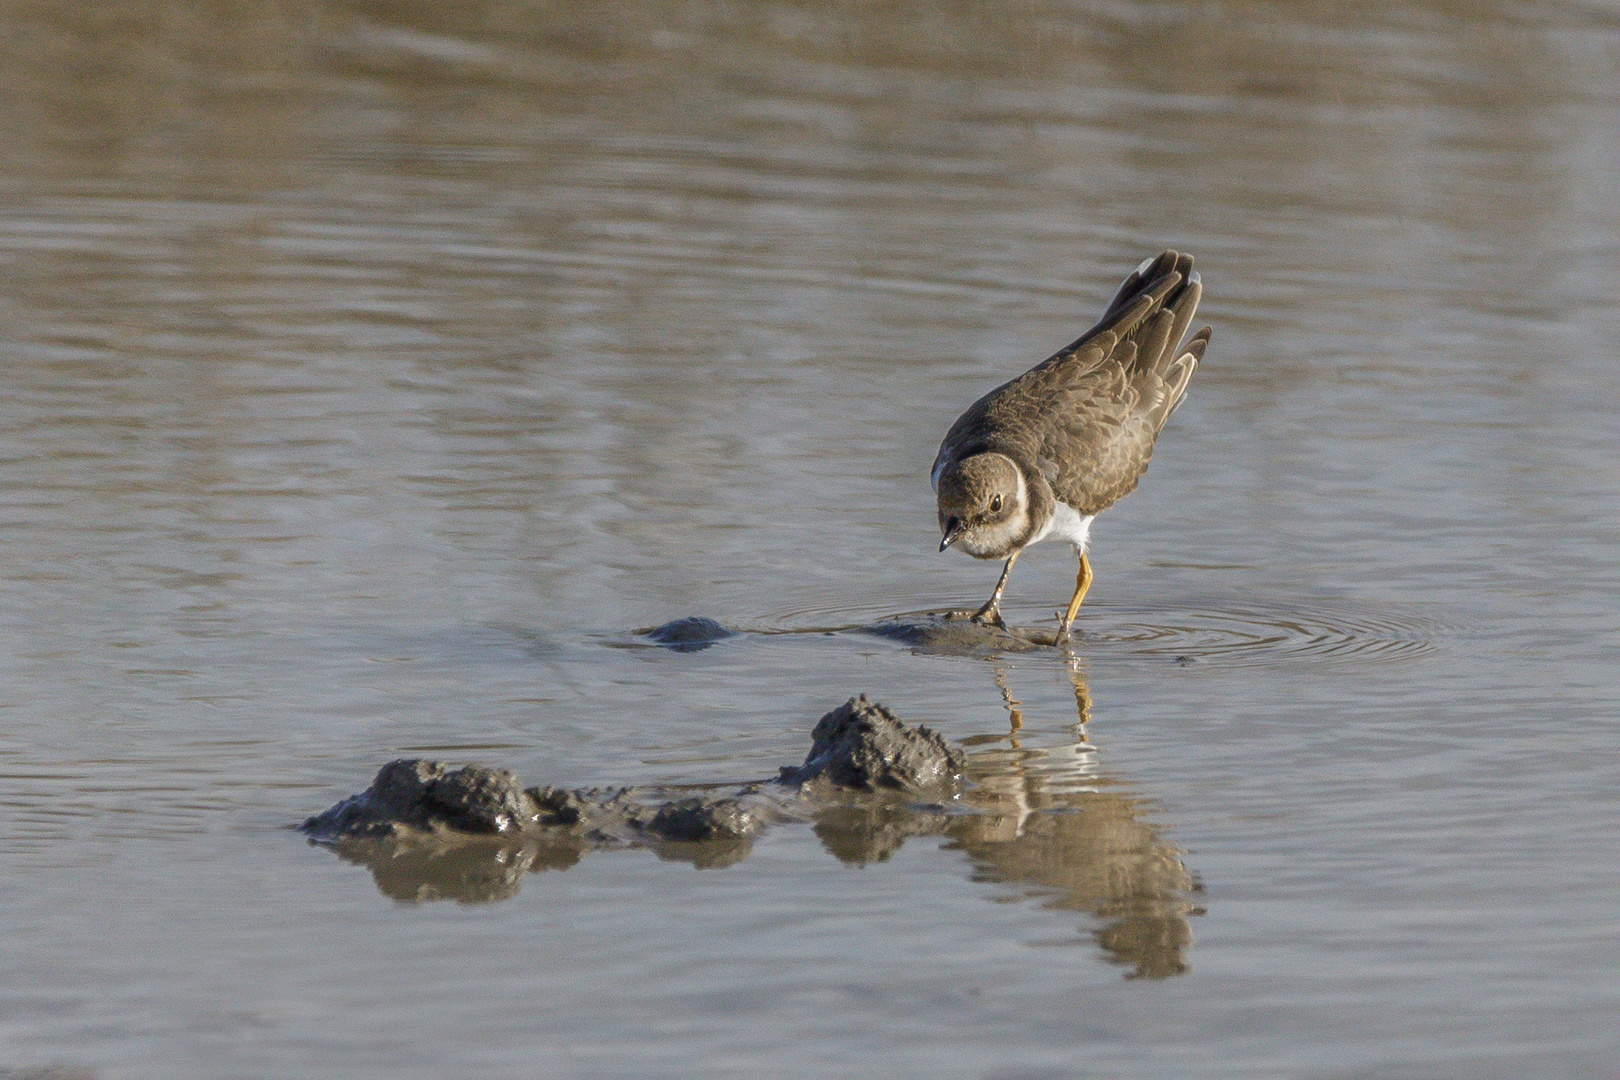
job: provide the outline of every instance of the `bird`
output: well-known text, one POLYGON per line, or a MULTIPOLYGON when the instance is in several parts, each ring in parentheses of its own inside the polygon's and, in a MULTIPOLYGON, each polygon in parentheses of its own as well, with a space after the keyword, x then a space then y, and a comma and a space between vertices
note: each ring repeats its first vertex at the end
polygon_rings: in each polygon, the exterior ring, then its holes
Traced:
POLYGON ((1054 640, 1064 643, 1094 576, 1086 551, 1093 518, 1135 489, 1148 467, 1158 434, 1185 396, 1191 378, 1209 345, 1212 329, 1206 325, 1183 344, 1203 290, 1191 255, 1168 250, 1145 260, 1129 274, 1095 326, 1055 355, 975 401, 951 426, 941 444, 931 472, 941 533, 940 552, 954 547, 980 559, 1006 560, 990 599, 970 617, 976 623, 1005 628, 999 607, 1011 570, 1025 547, 1052 537, 1069 541, 1080 559, 1075 588, 1054 640))

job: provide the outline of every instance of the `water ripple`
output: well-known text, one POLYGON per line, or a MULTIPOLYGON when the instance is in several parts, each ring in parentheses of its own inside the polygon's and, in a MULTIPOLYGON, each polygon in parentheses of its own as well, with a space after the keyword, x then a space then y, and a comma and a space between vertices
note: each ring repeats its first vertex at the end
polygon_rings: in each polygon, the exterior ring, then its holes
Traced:
POLYGON ((1320 663, 1357 665, 1414 659, 1435 652, 1446 640, 1463 632, 1464 628, 1416 608, 1335 599, 1314 601, 1307 606, 1281 602, 1212 602, 1144 610, 1142 606, 1100 605, 1084 628, 1078 647, 1097 647, 1173 657, 1179 660, 1251 665, 1298 659, 1320 663))
MULTIPOLYGON (((1258 665, 1305 660, 1318 664, 1361 665, 1412 660, 1435 653, 1449 640, 1469 632, 1470 626, 1414 606, 1333 598, 1267 601, 1196 598, 1175 605, 1106 601, 1087 604, 1077 624, 1073 650, 1082 655, 1135 654, 1168 657, 1184 663, 1215 662, 1225 665, 1258 665)), ((747 629, 764 634, 826 633, 833 631, 877 630, 882 636, 909 641, 894 629, 938 619, 940 610, 880 613, 868 605, 832 605, 770 615, 747 629)), ((1051 618, 1030 626, 1013 626, 1013 635, 1037 643, 1049 642, 1054 626, 1051 618)))

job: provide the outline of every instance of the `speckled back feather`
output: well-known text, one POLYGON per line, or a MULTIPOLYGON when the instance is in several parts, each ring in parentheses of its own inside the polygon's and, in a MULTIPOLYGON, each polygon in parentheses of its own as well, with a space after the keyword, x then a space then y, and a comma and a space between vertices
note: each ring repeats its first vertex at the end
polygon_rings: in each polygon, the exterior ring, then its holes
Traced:
POLYGON ((943 441, 935 465, 935 476, 948 463, 991 450, 1009 455, 1025 472, 1040 471, 1058 499, 1085 515, 1097 514, 1133 490, 1149 465, 1156 436, 1185 395, 1191 377, 1208 344, 1212 330, 1205 326, 1182 346, 1181 340, 1194 316, 1202 290, 1191 256, 1168 250, 1130 274, 1097 324, 1054 356, 981 398, 956 421, 943 441))

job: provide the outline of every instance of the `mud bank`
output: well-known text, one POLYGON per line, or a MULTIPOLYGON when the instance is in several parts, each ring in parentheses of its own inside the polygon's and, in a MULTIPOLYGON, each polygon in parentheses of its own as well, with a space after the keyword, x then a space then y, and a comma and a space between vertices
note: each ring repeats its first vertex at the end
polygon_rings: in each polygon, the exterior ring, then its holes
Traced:
POLYGON ((727 628, 709 617, 691 616, 657 626, 636 631, 637 635, 645 637, 657 644, 676 652, 694 652, 706 649, 718 642, 737 635, 737 631, 727 628))
POLYGON ((384 764, 369 788, 306 820, 300 828, 315 841, 363 852, 361 845, 385 841, 424 849, 493 840, 533 848, 533 855, 574 862, 589 849, 652 847, 661 855, 709 866, 729 864, 746 855, 753 837, 770 822, 812 818, 818 806, 847 792, 882 793, 910 797, 950 798, 959 791, 964 757, 935 732, 902 723, 891 711, 861 695, 823 716, 813 731, 811 748, 801 766, 784 766, 776 778, 709 793, 667 798, 658 790, 627 787, 571 790, 552 787, 526 787, 508 770, 475 764, 453 769, 435 761, 404 759, 384 764))
MULTIPOLYGON (((849 633, 873 635, 911 646, 915 652, 967 656, 988 656, 1031 652, 1056 647, 1055 629, 984 624, 973 620, 969 611, 943 611, 896 615, 866 623, 763 632, 768 633, 841 634, 849 633)), ((634 631, 630 637, 676 652, 698 652, 727 640, 745 636, 748 632, 731 629, 711 618, 694 616, 634 631)))
POLYGON ((762 809, 746 805, 737 797, 692 797, 655 803, 642 801, 648 796, 634 788, 568 790, 549 787, 524 788, 509 771, 475 764, 452 770, 438 762, 403 758, 384 765, 368 789, 303 822, 302 830, 318 841, 427 837, 554 836, 561 833, 606 838, 640 833, 663 839, 694 841, 752 836, 762 823, 762 809))
POLYGON ((982 656, 1029 652, 1055 647, 1055 630, 992 625, 973 621, 968 612, 942 612, 895 616, 852 628, 856 632, 868 634, 911 645, 915 651, 948 655, 982 656))
POLYGON ((450 899, 471 904, 515 897, 529 872, 567 870, 592 853, 637 850, 704 869, 732 866, 747 858, 759 833, 773 825, 808 824, 825 850, 846 865, 881 864, 912 838, 935 838, 966 861, 973 880, 1006 882, 1051 908, 1090 912, 1103 922, 1091 935, 1106 954, 1138 977, 1163 977, 1185 971, 1196 885, 1177 853, 1141 815, 1145 804, 1090 772, 1055 767, 1083 750, 1077 745, 1041 750, 996 745, 967 754, 924 726, 904 724, 887 708, 861 695, 828 712, 815 726, 805 760, 769 779, 701 791, 622 787, 590 789, 525 786, 507 770, 479 765, 451 768, 433 761, 403 760, 386 764, 368 789, 305 821, 301 828, 314 842, 369 870, 383 895, 406 902, 450 899))

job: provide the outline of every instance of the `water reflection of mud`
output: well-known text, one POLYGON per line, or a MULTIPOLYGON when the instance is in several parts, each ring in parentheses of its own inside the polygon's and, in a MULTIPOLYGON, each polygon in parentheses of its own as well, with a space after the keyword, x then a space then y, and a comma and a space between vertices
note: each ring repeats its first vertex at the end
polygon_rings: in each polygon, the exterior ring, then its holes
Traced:
MULTIPOLYGON (((553 843, 528 839, 518 844, 468 838, 465 842, 446 842, 442 839, 372 843, 337 843, 329 846, 346 860, 370 868, 378 891, 391 899, 407 902, 450 900, 469 903, 503 901, 518 895, 525 873, 570 869, 587 854, 615 845, 574 838, 560 838, 553 843)), ((745 860, 752 851, 751 838, 703 842, 661 841, 644 844, 663 860, 688 862, 700 869, 718 869, 745 860)))
MULTIPOLYGON (((1003 883, 1050 909, 1085 913, 1102 922, 1091 934, 1110 960, 1131 968, 1130 977, 1160 978, 1185 972, 1191 935, 1188 918, 1200 912, 1190 897, 1199 890, 1177 851, 1145 816, 1148 805, 1102 768, 1085 732, 1091 699, 1077 662, 1070 661, 1077 713, 1066 737, 1052 745, 1030 746, 1022 704, 1014 697, 1004 668, 994 674, 1010 719, 1006 731, 966 739, 965 783, 953 800, 928 802, 894 792, 753 785, 754 798, 768 802, 768 814, 777 822, 807 821, 827 851, 841 862, 862 865, 886 861, 911 837, 945 838, 944 850, 964 853, 974 881, 1003 883)), ((568 869, 595 851, 645 849, 666 860, 688 862, 703 870, 742 863, 752 851, 752 836, 700 841, 662 839, 645 832, 592 831, 497 838, 455 833, 329 843, 344 859, 369 868, 380 893, 405 903, 450 899, 466 903, 501 901, 515 896, 529 872, 568 869)))
POLYGON ((470 903, 507 900, 519 893, 524 873, 568 868, 578 863, 591 846, 566 841, 553 845, 531 841, 515 844, 470 841, 458 844, 394 841, 372 844, 335 844, 330 847, 346 860, 370 868, 378 891, 391 899, 410 902, 452 900, 470 903))

